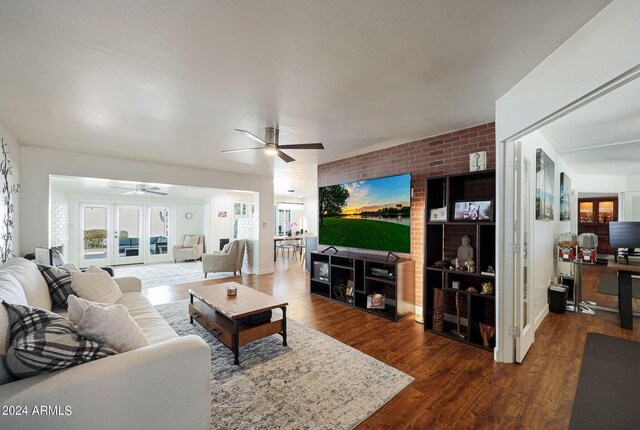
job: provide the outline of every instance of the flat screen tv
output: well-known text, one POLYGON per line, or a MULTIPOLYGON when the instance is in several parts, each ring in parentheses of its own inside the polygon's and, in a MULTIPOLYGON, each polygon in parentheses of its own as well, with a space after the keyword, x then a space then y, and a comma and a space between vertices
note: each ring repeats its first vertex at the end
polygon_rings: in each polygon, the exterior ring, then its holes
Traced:
POLYGON ((320 187, 319 192, 319 243, 325 245, 403 253, 410 253, 410 222, 411 174, 399 175, 320 187))
POLYGON ((640 248, 640 222, 609 222, 609 240, 611 248, 625 248, 629 249, 640 248))

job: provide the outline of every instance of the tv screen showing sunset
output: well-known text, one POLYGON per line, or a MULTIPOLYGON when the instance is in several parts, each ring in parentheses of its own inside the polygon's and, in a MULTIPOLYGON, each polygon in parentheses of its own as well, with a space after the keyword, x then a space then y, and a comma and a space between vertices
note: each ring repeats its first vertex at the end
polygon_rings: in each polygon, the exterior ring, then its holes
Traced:
POLYGON ((345 247, 410 253, 410 222, 411 174, 395 176, 373 179, 323 187, 319 188, 319 240, 321 244, 345 247))

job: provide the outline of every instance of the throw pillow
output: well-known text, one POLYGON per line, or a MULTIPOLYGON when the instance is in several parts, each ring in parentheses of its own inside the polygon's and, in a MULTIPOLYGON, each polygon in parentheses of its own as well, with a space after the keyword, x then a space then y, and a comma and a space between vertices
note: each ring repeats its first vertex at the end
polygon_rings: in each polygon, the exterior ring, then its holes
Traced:
POLYGON ((94 265, 90 265, 85 271, 85 273, 109 273, 99 267, 94 265))
POLYGON ((230 243, 223 245, 222 253, 228 253, 231 246, 231 244, 230 243))
POLYGON ((108 273, 99 273, 71 272, 71 287, 77 296, 94 302, 111 303, 115 303, 122 297, 122 293, 118 285, 108 273))
POLYGON ((55 266, 61 266, 66 264, 64 257, 60 251, 56 249, 52 249, 51 251, 51 255, 52 265, 55 266))
POLYGON ((199 240, 199 236, 195 235, 197 236, 185 236, 184 242, 183 243, 183 247, 188 248, 190 248, 198 244, 199 240))
POLYGON ((99 342, 103 342, 111 346, 119 352, 124 352, 149 345, 149 341, 133 318, 130 315, 126 307, 120 304, 114 305, 109 305, 89 303, 84 310, 84 312, 77 326, 78 333, 85 337, 99 342))
POLYGON ((68 269, 42 265, 38 265, 38 267, 47 284, 51 298, 53 303, 67 309, 67 298, 72 293, 71 288, 71 270, 68 269))
POLYGON ((115 354, 116 350, 102 343, 82 338, 74 329, 72 322, 66 320, 60 316, 44 309, 20 305, 13 305, 2 302, 9 316, 10 345, 5 358, 7 369, 16 377, 23 378, 67 368, 76 365, 115 354))
POLYGON ((113 304, 107 303, 103 303, 93 302, 79 297, 75 295, 71 294, 68 299, 68 311, 67 315, 68 319, 77 325, 81 320, 85 310, 92 303, 99 306, 109 306, 113 304))

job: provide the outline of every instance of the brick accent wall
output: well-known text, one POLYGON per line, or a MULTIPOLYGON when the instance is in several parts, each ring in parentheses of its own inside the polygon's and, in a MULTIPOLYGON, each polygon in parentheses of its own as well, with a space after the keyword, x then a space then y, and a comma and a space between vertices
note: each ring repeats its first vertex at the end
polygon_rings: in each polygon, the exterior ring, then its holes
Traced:
MULTIPOLYGON (((416 303, 422 305, 423 267, 423 253, 425 194, 425 179, 429 177, 461 173, 469 171, 469 153, 487 150, 487 169, 495 169, 496 164, 495 139, 495 123, 488 123, 415 141, 318 166, 318 186, 332 185, 367 179, 408 173, 412 174, 413 197, 411 201, 411 257, 416 263, 416 303)), ((459 243, 455 243, 456 250, 459 243)))

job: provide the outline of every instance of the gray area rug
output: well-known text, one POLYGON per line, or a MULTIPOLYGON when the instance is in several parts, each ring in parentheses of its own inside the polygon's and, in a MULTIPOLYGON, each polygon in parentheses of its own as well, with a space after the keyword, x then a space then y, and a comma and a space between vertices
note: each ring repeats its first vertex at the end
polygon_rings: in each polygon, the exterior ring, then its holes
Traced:
MULTIPOLYGON (((599 285, 597 291, 598 293, 611 295, 618 296, 618 279, 616 275, 605 275, 607 274, 601 276, 599 285)), ((640 283, 636 282, 636 280, 632 280, 632 290, 633 298, 640 299, 640 283)))
POLYGON ((211 346, 212 362, 212 381, 211 386, 212 402, 211 429, 351 429, 367 418, 411 383, 414 378, 326 335, 288 318, 288 346, 283 348, 281 335, 273 335, 240 348, 240 366, 233 366, 233 354, 200 326, 189 324, 187 300, 155 307, 179 335, 198 334, 211 346))
MULTIPOLYGON (((170 285, 197 281, 205 279, 202 267, 202 262, 197 262, 187 262, 169 263, 147 264, 124 266, 118 266, 114 267, 114 276, 118 277, 133 276, 141 279, 143 289, 159 286, 170 285)), ((215 279, 229 277, 233 277, 233 272, 225 273, 208 274, 207 279, 215 279)))

